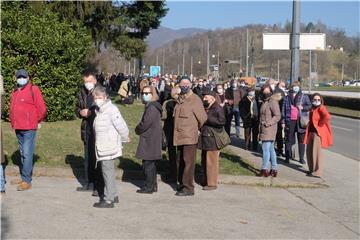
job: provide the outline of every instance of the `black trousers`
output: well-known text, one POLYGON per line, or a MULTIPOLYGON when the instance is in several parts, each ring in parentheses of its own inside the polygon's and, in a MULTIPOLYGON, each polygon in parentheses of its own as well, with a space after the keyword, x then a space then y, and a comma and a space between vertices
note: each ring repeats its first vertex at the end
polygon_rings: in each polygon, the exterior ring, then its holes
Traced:
POLYGON ((148 190, 154 190, 157 185, 156 168, 156 161, 158 160, 143 160, 142 162, 143 172, 145 176, 144 188, 148 190))
POLYGON ((277 130, 276 139, 276 145, 277 143, 276 151, 278 154, 282 154, 283 152, 284 146, 283 148, 284 143, 282 134, 282 130, 283 130, 281 121, 279 121, 277 130))
POLYGON ((255 120, 256 119, 251 119, 251 126, 248 126, 244 127, 245 139, 245 149, 247 150, 251 148, 252 148, 253 151, 257 151, 258 147, 258 141, 259 125, 259 121, 255 120))
POLYGON ((291 120, 287 130, 286 133, 285 150, 286 160, 288 160, 291 158, 293 158, 292 153, 292 147, 295 143, 295 133, 297 133, 297 137, 299 153, 299 160, 304 160, 305 148, 305 144, 303 144, 305 135, 305 131, 304 133, 299 132, 298 128, 297 127, 297 120, 291 120))
POLYGON ((105 185, 101 168, 101 164, 96 164, 95 143, 95 139, 94 137, 91 133, 88 138, 88 179, 89 183, 93 183, 94 185, 94 190, 98 190, 97 191, 100 197, 104 195, 104 189, 105 185))

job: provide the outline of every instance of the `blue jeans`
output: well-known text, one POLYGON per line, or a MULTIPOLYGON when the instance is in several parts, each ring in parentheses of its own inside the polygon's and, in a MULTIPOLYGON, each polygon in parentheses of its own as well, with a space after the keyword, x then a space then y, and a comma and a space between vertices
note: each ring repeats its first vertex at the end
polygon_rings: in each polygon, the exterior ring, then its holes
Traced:
POLYGON ((277 170, 277 159, 275 150, 274 145, 274 141, 263 141, 262 144, 263 155, 262 162, 262 169, 266 169, 267 171, 269 164, 269 160, 271 159, 272 168, 273 170, 277 170))
POLYGON ((33 163, 33 157, 35 146, 36 134, 36 130, 16 130, 16 137, 17 135, 20 150, 21 160, 20 169, 21 177, 24 182, 31 183, 32 179, 33 163))
POLYGON ((0 165, 0 191, 3 192, 5 191, 5 178, 4 174, 3 167, 4 166, 0 165))

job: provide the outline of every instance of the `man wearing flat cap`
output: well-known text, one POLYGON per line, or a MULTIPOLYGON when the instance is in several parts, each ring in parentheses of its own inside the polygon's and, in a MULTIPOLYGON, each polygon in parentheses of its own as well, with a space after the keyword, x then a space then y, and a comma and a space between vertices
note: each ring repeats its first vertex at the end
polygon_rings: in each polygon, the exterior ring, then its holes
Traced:
POLYGON ((46 107, 40 90, 37 86, 33 85, 29 82, 29 75, 25 69, 19 69, 15 74, 17 83, 17 87, 12 91, 10 102, 10 119, 12 128, 14 129, 18 140, 21 157, 20 171, 21 179, 18 179, 11 182, 13 184, 17 184, 17 190, 22 191, 30 189, 32 181, 33 161, 33 155, 35 147, 36 133, 38 126, 38 124, 44 120, 46 115, 46 107))
POLYGON ((199 130, 207 119, 206 113, 201 100, 197 95, 193 93, 191 89, 192 85, 188 77, 184 77, 180 79, 179 87, 181 91, 174 110, 174 129, 173 144, 178 147, 178 151, 179 157, 176 159, 179 161, 178 166, 179 166, 178 175, 179 186, 176 195, 179 196, 190 196, 194 195, 194 183, 195 165, 197 146, 199 135, 199 130))

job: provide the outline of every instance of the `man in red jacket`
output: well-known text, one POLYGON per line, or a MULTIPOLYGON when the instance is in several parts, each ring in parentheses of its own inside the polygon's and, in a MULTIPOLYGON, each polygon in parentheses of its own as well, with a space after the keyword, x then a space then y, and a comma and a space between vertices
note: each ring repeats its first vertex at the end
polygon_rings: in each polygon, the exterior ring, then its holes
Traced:
POLYGON ((46 113, 46 109, 44 101, 39 88, 33 85, 29 81, 29 76, 26 70, 20 68, 16 73, 17 88, 12 93, 10 103, 10 119, 12 128, 14 129, 18 140, 21 157, 20 171, 21 175, 21 179, 10 182, 13 184, 18 184, 17 191, 23 191, 31 188, 33 164, 33 155, 35 147, 36 132, 39 123, 45 119, 46 113))

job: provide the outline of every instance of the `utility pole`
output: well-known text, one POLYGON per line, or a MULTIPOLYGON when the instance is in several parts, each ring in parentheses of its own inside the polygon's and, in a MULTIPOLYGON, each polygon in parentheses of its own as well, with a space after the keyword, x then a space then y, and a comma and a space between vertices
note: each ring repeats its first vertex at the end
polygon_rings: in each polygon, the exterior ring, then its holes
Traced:
POLYGON ((246 29, 246 77, 248 77, 248 64, 249 56, 248 49, 249 35, 248 37, 249 33, 248 29, 246 29))
POLYGON ((162 70, 161 68, 162 75, 166 74, 165 67, 165 50, 163 51, 162 62, 162 70))
POLYGON ((177 74, 179 77, 180 73, 180 65, 178 63, 177 68, 178 69, 177 74))
POLYGON ((311 55, 312 53, 310 49, 309 52, 309 93, 311 93, 312 85, 311 71, 312 73, 311 69, 312 71, 312 57, 311 59, 312 55, 311 55))
POLYGON ((299 77, 300 56, 299 50, 300 46, 300 0, 293 0, 293 5, 292 26, 292 32, 290 36, 291 38, 291 45, 290 43, 291 51, 291 72, 290 83, 294 82, 292 81, 297 81, 299 77))
POLYGON ((136 74, 136 58, 134 58, 134 61, 133 72, 134 77, 136 74))
POLYGON ((239 66, 240 67, 239 76, 240 76, 242 72, 242 55, 241 44, 240 47, 240 51, 239 66))
POLYGON ((344 65, 342 62, 342 68, 341 79, 342 83, 344 79, 344 65))
POLYGON ((185 54, 183 49, 182 60, 182 74, 184 77, 185 73, 185 65, 184 67, 185 63, 185 54))
POLYGON ((156 57, 156 66, 158 66, 158 54, 156 57))
POLYGON ((279 58, 277 61, 277 80, 279 83, 279 58))
POLYGON ((209 74, 210 68, 209 70, 210 66, 209 68, 210 63, 209 48, 209 38, 207 38, 207 65, 206 74, 207 72, 206 80, 209 75, 209 74))
POLYGON ((218 69, 216 79, 216 83, 218 83, 219 79, 220 67, 219 63, 220 65, 220 60, 219 59, 220 55, 220 51, 218 51, 217 54, 217 65, 218 69))
POLYGON ((192 76, 193 72, 193 56, 191 56, 191 62, 190 73, 192 76))

